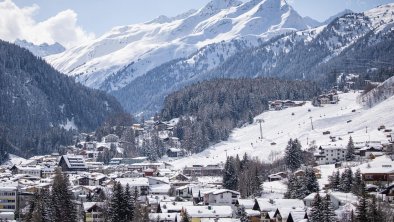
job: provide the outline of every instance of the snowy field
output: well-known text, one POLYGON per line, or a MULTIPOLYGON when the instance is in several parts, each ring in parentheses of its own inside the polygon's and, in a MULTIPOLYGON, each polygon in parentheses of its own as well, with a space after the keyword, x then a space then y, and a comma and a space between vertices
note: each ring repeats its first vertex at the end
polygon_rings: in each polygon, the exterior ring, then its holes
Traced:
POLYGON ((317 145, 328 145, 326 144, 346 145, 351 134, 355 142, 370 141, 387 141, 388 139, 385 134, 377 129, 382 124, 389 128, 394 127, 394 96, 388 99, 372 108, 368 109, 363 107, 357 103, 357 97, 361 94, 357 92, 353 92, 339 95, 340 99, 340 103, 321 107, 313 107, 309 101, 302 107, 289 108, 279 111, 268 111, 263 113, 255 118, 255 123, 239 129, 235 129, 228 140, 212 146, 200 153, 187 157, 173 161, 172 164, 178 169, 195 164, 213 164, 224 163, 227 156, 244 155, 245 152, 250 156, 257 157, 265 161, 271 161, 270 154, 277 153, 281 155, 287 143, 290 138, 298 138, 305 149, 311 141, 315 140, 317 145), (263 133, 263 139, 259 141, 260 131, 259 124, 256 119, 262 119, 265 121, 262 125, 263 133), (341 137, 343 139, 332 143, 329 136, 341 137), (331 135, 323 135, 323 131, 330 131, 331 135), (311 129, 311 121, 310 117, 312 117, 314 130, 311 129), (277 145, 270 145, 274 142, 277 145))

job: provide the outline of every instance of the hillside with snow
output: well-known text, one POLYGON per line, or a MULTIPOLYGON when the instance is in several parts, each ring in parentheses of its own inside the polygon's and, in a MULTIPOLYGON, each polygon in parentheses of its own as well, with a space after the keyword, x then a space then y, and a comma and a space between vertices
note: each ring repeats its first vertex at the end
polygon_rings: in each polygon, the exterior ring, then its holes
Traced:
POLYGON ((384 125, 389 129, 394 127, 394 113, 390 110, 394 109, 394 97, 391 97, 372 108, 366 108, 357 102, 357 97, 361 94, 358 92, 350 92, 352 93, 339 94, 340 100, 338 104, 331 104, 320 107, 313 107, 309 101, 302 107, 289 108, 278 111, 271 111, 265 112, 255 118, 255 123, 239 129, 235 129, 228 140, 214 145, 200 153, 170 162, 178 169, 195 164, 212 164, 225 163, 226 156, 244 155, 245 152, 250 156, 257 157, 265 161, 271 161, 276 157, 281 156, 290 138, 299 139, 304 149, 307 148, 311 141, 316 141, 316 145, 324 145, 333 144, 346 146, 350 135, 355 142, 376 141, 389 141, 387 135, 377 129, 380 125, 384 125), (256 119, 262 119, 266 122, 262 123, 263 139, 259 141, 260 133, 259 124, 256 119), (330 136, 336 137, 336 142, 331 141, 330 136), (322 135, 326 131, 331 131, 330 135, 322 135), (310 116, 312 119, 314 130, 312 129, 310 116))
POLYGON ((360 96, 359 99, 360 103, 368 107, 371 107, 381 102, 394 95, 394 77, 391 77, 384 82, 380 84, 365 94, 360 96))
MULTIPOLYGON (((150 70, 162 64, 175 59, 188 57, 205 46, 222 42, 228 42, 235 39, 247 41, 246 46, 256 46, 259 41, 264 41, 283 33, 310 28, 311 20, 302 18, 294 9, 283 0, 253 0, 243 3, 236 0, 213 0, 204 7, 197 11, 191 11, 173 18, 162 16, 150 22, 114 28, 102 36, 93 41, 77 47, 72 48, 61 54, 47 57, 47 61, 60 71, 77 78, 81 83, 94 88, 104 88, 109 91, 120 89, 139 76, 143 75, 150 70), (126 68, 126 72, 117 75, 117 71, 126 68)), ((226 54, 234 54, 229 50, 226 54)))

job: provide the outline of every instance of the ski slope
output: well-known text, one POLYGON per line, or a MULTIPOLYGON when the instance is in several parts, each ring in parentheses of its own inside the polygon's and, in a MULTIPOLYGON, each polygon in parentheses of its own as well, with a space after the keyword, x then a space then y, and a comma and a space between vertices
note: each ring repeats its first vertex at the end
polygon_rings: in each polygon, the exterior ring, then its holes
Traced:
POLYGON ((386 134, 376 129, 382 124, 389 128, 394 127, 394 96, 373 107, 368 109, 357 103, 358 92, 350 92, 352 93, 339 94, 340 102, 337 104, 324 105, 324 107, 313 107, 309 101, 302 107, 289 108, 281 111, 268 111, 263 113, 255 118, 255 123, 242 128, 235 129, 228 140, 214 145, 202 152, 180 159, 171 162, 175 168, 180 169, 186 166, 190 166, 194 164, 216 164, 225 163, 226 156, 233 156, 237 155, 241 156, 245 153, 250 156, 257 157, 265 161, 270 161, 269 154, 277 152, 280 157, 282 155, 287 143, 290 138, 299 139, 304 149, 307 148, 309 143, 315 139, 317 145, 325 145, 329 144, 346 145, 351 134, 355 142, 372 141, 388 141, 386 134), (266 122, 262 123, 263 139, 259 140, 260 134, 260 128, 257 119, 262 119, 266 122), (341 137, 342 139, 332 143, 329 136, 341 137), (323 135, 323 131, 330 131, 331 135, 323 135), (312 131, 310 116, 314 127, 312 131), (277 145, 270 145, 274 142, 277 145), (354 132, 350 134, 347 132, 354 132))

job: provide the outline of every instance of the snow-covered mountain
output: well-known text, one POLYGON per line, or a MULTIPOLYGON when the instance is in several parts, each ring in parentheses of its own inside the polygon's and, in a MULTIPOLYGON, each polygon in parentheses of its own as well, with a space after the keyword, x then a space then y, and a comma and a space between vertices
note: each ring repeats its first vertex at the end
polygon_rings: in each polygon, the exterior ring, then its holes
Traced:
MULTIPOLYGON (((255 42, 244 39, 235 40, 208 45, 188 57, 170 61, 151 70, 146 74, 135 79, 127 86, 119 90, 112 92, 127 110, 134 113, 159 110, 166 95, 188 84, 206 79, 231 77, 279 76, 294 79, 320 79, 328 78, 330 73, 352 71, 357 72, 372 68, 386 67, 393 63, 394 34, 393 30, 394 4, 388 4, 368 11, 364 13, 351 13, 334 20, 330 24, 305 30, 282 34, 267 41, 255 42), (254 43, 257 47, 251 47, 254 43)), ((127 75, 127 68, 118 72, 117 76, 127 75)))
POLYGON ((35 55, 39 57, 44 57, 52 55, 61 53, 65 51, 66 49, 60 44, 56 42, 56 43, 50 45, 50 44, 45 43, 38 45, 28 42, 25 40, 21 40, 17 39, 14 43, 19 46, 27 49, 35 55))
MULTIPOLYGON (((173 18, 162 16, 152 21, 146 23, 117 27, 93 41, 71 49, 61 54, 47 57, 47 61, 60 71, 76 77, 78 81, 88 86, 112 91, 124 87, 136 78, 145 74, 149 71, 158 66, 175 59, 188 57, 204 47, 223 42, 229 42, 233 40, 244 41, 243 47, 251 47, 284 33, 310 28, 311 21, 302 17, 284 0, 253 0, 243 3, 236 0, 213 0, 204 7, 197 11, 191 11, 173 18)), ((236 52, 230 49, 226 51, 217 50, 222 60, 236 52)))

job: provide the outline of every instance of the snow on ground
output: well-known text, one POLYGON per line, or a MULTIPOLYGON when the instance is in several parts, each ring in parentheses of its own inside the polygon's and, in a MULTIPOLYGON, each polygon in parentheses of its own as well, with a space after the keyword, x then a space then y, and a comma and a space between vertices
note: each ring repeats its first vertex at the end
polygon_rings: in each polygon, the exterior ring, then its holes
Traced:
POLYGON ((351 134, 355 142, 372 141, 387 141, 386 135, 376 129, 382 124, 389 128, 394 127, 394 113, 390 110, 394 110, 394 96, 369 109, 365 108, 356 102, 357 98, 360 94, 358 91, 339 95, 341 101, 337 104, 330 104, 323 107, 313 107, 309 101, 302 107, 289 108, 279 111, 266 111, 254 119, 265 119, 262 125, 263 133, 263 139, 259 140, 260 134, 259 122, 255 121, 255 123, 242 128, 235 129, 228 140, 212 146, 200 153, 187 157, 173 161, 172 164, 178 169, 195 164, 217 164, 224 163, 227 156, 244 155, 245 152, 250 156, 257 157, 265 161, 271 161, 270 153, 279 152, 283 152, 289 139, 292 138, 298 138, 305 149, 308 147, 308 142, 315 140, 317 145, 325 145, 329 144, 346 145, 351 134), (341 137, 342 139, 334 143, 330 140, 329 136, 341 137), (323 135, 323 131, 331 131, 330 135, 323 135), (312 117, 314 130, 311 129, 311 121, 310 117, 312 117), (277 145, 270 145, 274 142, 277 145))
POLYGON ((274 181, 270 182, 264 182, 262 186, 263 186, 263 191, 267 193, 284 194, 287 190, 287 186, 284 181, 274 181))
POLYGON ((30 162, 30 161, 24 158, 11 154, 9 154, 9 160, 4 163, 3 165, 8 166, 18 165, 22 165, 26 163, 30 162))

